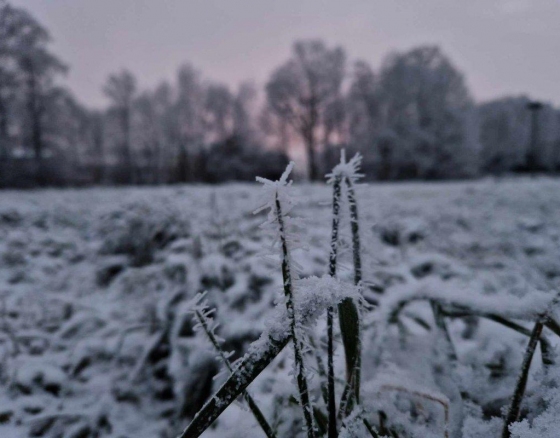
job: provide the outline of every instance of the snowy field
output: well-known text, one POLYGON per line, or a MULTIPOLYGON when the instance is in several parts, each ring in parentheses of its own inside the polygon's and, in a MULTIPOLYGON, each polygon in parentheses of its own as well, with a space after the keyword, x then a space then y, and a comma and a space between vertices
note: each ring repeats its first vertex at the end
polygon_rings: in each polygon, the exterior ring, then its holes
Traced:
MULTIPOLYGON (((266 214, 254 215, 260 188, 256 185, 232 185, 220 187, 193 187, 62 190, 0 192, 0 438, 39 436, 51 438, 135 437, 175 437, 224 379, 209 341, 195 331, 186 307, 197 292, 208 291, 225 349, 239 357, 264 329, 283 290, 279 261, 267 256, 271 245, 259 227, 266 214)), ((439 183, 360 185, 357 190, 363 254, 363 293, 369 309, 364 314, 362 399, 372 423, 378 426, 380 410, 387 416, 387 427, 400 437, 442 437, 448 428, 452 437, 501 437, 503 421, 520 372, 528 337, 491 319, 456 314, 446 319, 458 360, 446 368, 437 346, 439 342, 429 302, 415 301, 402 308, 397 319, 386 318, 404 297, 425 296, 499 315, 529 330, 560 283, 560 180, 540 179, 439 183)), ((544 367, 540 348, 535 354, 521 412, 522 421, 512 428, 513 437, 557 437, 560 420, 560 364, 544 367)), ((298 391, 291 373, 291 349, 286 349, 248 389, 280 437, 303 436, 301 410, 293 400, 298 391)), ((310 249, 293 253, 305 276, 323 276, 327 273, 331 227, 331 187, 294 184, 300 205, 295 211, 305 219, 301 234, 310 249)), ((240 402, 230 406, 204 437, 263 437, 250 412, 240 402)), ((340 281, 352 284, 350 226, 343 206, 339 270, 340 281)), ((344 379, 342 347, 337 343, 336 376, 344 379)), ((325 342, 324 315, 314 328, 317 344, 325 342)), ((311 382, 316 407, 324 409, 316 377, 311 382)), ((319 368, 314 354, 304 357, 310 369, 319 368)), ((545 328, 543 333, 554 347, 557 335, 545 328)))

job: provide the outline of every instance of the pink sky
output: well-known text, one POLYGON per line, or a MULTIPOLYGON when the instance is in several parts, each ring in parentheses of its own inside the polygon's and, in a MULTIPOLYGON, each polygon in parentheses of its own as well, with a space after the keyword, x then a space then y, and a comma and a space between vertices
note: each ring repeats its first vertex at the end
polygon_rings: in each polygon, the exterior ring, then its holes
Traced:
POLYGON ((162 79, 172 80, 179 65, 187 61, 195 65, 207 79, 225 82, 233 86, 249 78, 262 85, 272 70, 288 57, 292 42, 299 38, 319 37, 330 43, 344 46, 350 60, 364 59, 377 69, 384 56, 392 50, 402 50, 423 44, 439 44, 466 76, 470 89, 477 100, 485 100, 507 94, 526 94, 560 105, 560 0, 253 0, 12 0, 13 4, 25 7, 50 29, 54 41, 53 50, 71 67, 66 83, 83 102, 91 106, 106 105, 101 88, 108 74, 126 67, 136 74, 141 87, 153 87, 162 79))

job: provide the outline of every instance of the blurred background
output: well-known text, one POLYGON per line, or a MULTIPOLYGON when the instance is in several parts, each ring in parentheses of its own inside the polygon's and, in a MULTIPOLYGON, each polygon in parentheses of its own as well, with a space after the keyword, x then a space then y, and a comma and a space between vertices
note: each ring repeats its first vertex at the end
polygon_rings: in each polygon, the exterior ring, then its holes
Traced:
POLYGON ((258 0, 221 1, 69 0, 0 0, 0 187, 168 184, 192 182, 218 183, 236 180, 253 180, 256 174, 272 178, 281 172, 290 158, 296 160, 299 177, 319 181, 338 159, 340 148, 364 154, 363 172, 373 180, 450 179, 521 173, 557 173, 560 169, 560 56, 560 4, 555 0, 508 0, 457 2, 434 0, 407 3, 374 0, 269 2, 258 0))

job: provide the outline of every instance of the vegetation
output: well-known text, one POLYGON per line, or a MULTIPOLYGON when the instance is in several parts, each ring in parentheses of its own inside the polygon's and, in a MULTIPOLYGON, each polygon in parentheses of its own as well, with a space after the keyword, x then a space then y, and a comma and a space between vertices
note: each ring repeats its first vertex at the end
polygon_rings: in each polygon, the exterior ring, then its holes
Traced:
MULTIPOLYGON (((356 195, 352 184, 361 176, 358 172, 361 159, 359 154, 347 163, 343 152, 340 164, 333 169, 330 179, 333 183, 333 224, 329 274, 331 280, 336 272, 336 262, 341 183, 345 181, 352 229, 355 293, 350 285, 337 283, 337 287, 350 291, 346 297, 343 291, 329 296, 327 283, 320 279, 312 279, 304 284, 297 284, 291 247, 301 241, 294 233, 294 219, 289 214, 295 202, 288 194, 287 178, 293 166, 292 162, 277 183, 260 178, 265 188, 263 209, 269 209, 269 218, 264 226, 272 232, 273 241, 279 242, 287 313, 282 319, 289 323, 289 330, 282 324, 275 325, 256 342, 225 383, 197 414, 182 434, 180 438, 196 438, 208 428, 219 416, 271 362, 291 340, 294 346, 294 370, 300 397, 298 403, 302 406, 307 438, 325 435, 329 437, 348 436, 400 436, 397 430, 387 428, 388 416, 379 410, 379 422, 371 422, 372 412, 367 410, 368 402, 362 403, 360 399, 361 347, 360 327, 363 323, 363 299, 359 297, 362 286, 360 245, 356 195), (327 411, 327 415, 311 404, 307 367, 304 362, 304 350, 312 351, 317 358, 321 353, 305 331, 309 325, 308 314, 318 315, 325 310, 327 314, 327 355, 328 371, 320 373, 320 378, 327 379, 326 392, 322 389, 327 411), (337 304, 346 365, 346 379, 338 411, 336 411, 333 359, 333 313, 337 304), (317 306, 317 293, 327 298, 324 306, 317 306), (294 301, 297 294, 302 295, 301 308, 296 308, 294 301), (337 428, 337 417, 342 420, 341 428, 337 428), (327 425, 321 425, 327 417, 327 425)), ((502 438, 511 437, 511 427, 518 419, 532 360, 537 344, 541 343, 543 365, 546 370, 555 364, 548 340, 542 334, 546 324, 558 335, 557 324, 551 314, 557 306, 558 298, 544 300, 535 307, 524 308, 518 304, 511 306, 499 306, 492 298, 478 297, 469 298, 449 292, 442 293, 436 288, 403 293, 380 299, 373 312, 377 321, 375 339, 371 345, 374 349, 374 370, 380 367, 386 342, 387 326, 392 323, 401 324, 400 319, 405 307, 414 301, 427 301, 432 310, 436 336, 433 358, 439 379, 458 382, 458 357, 445 317, 485 317, 529 336, 529 341, 508 413, 504 421, 502 438), (533 330, 529 331, 509 320, 510 315, 527 319, 537 318, 533 330)), ((421 397, 440 404, 445 412, 444 436, 463 436, 462 394, 455 399, 439 394, 432 394, 407 385, 395 385, 378 378, 380 391, 395 391, 404 393, 411 397, 421 397), (450 425, 450 409, 455 417, 450 425)), ((324 389, 325 381, 318 385, 324 389)))
POLYGON ((315 181, 337 162, 340 148, 361 153, 369 180, 464 178, 521 171, 557 172, 560 167, 559 155, 560 133, 558 109, 546 104, 537 114, 534 128, 526 97, 509 97, 479 104, 473 101, 462 74, 438 47, 426 46, 388 55, 378 72, 361 60, 350 64, 343 47, 330 47, 320 40, 295 41, 290 58, 273 71, 262 92, 248 82, 232 91, 228 86, 208 81, 188 62, 179 67, 174 83, 164 82, 150 91, 139 89, 134 72, 125 70, 109 75, 102 89, 108 101, 108 108, 93 110, 77 100, 64 85, 63 73, 68 69, 51 50, 48 30, 25 10, 6 3, 0 4, 0 187, 31 187, 39 185, 147 184, 252 180, 258 174, 278 179, 289 160, 286 155, 305 155, 307 168, 305 175, 315 181))

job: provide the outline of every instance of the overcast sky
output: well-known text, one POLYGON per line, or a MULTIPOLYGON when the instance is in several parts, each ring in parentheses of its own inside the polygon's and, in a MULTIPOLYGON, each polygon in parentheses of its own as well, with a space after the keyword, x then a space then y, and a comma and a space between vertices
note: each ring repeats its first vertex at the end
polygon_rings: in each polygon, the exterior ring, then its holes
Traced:
POLYGON ((247 79, 263 84, 271 71, 288 57, 292 42, 298 38, 321 37, 329 44, 339 44, 346 48, 350 60, 364 59, 377 69, 384 56, 392 50, 402 50, 423 44, 439 44, 456 65, 464 72, 473 95, 480 101, 508 94, 526 94, 560 105, 560 0, 12 0, 13 4, 25 7, 48 27, 54 40, 53 49, 71 68, 66 82, 82 101, 92 107, 106 104, 101 88, 109 73, 127 68, 136 74, 141 87, 153 87, 162 79, 173 79, 178 66, 185 61, 191 62, 209 79, 226 82, 234 86, 247 79))

